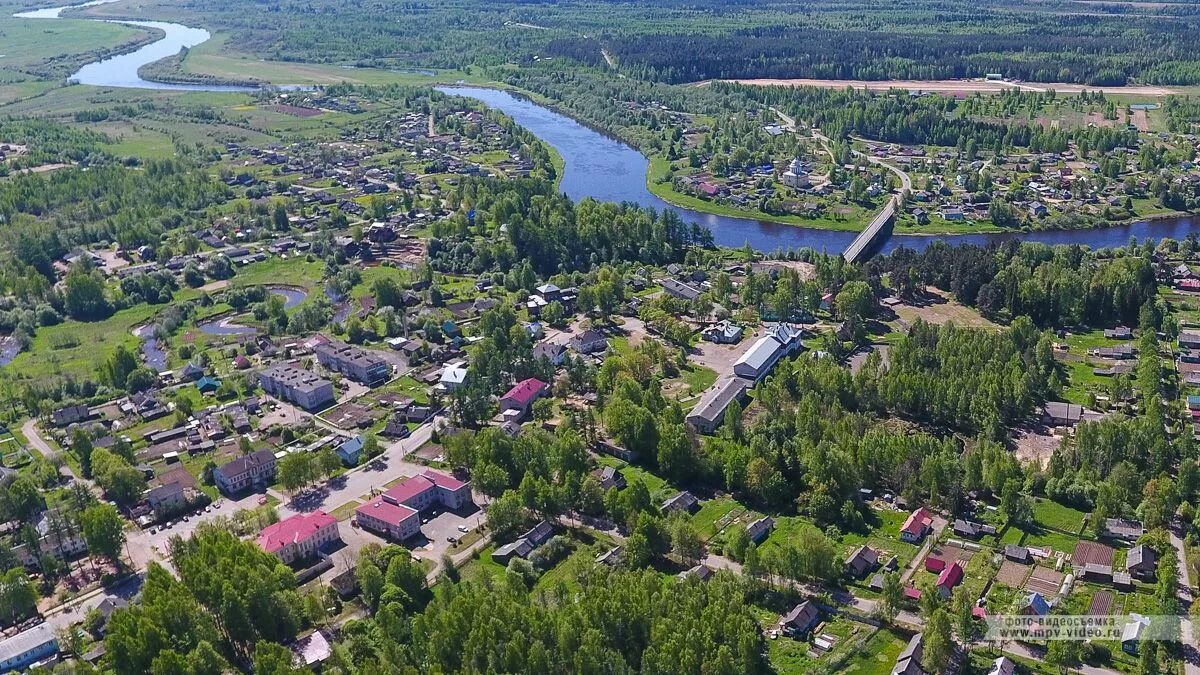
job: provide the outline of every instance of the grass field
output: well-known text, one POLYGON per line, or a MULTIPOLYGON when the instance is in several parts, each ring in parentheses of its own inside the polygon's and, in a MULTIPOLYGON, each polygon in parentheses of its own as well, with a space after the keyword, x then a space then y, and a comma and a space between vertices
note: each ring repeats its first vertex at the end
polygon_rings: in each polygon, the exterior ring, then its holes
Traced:
POLYGON ((155 31, 117 24, 78 20, 21 19, 5 15, 0 20, 0 76, 0 81, 15 82, 36 78, 27 69, 43 70, 50 68, 67 76, 88 60, 90 56, 116 49, 126 44, 136 44, 153 37, 155 31))
POLYGON ((880 630, 870 637, 862 648, 844 664, 842 671, 848 675, 886 675, 890 674, 897 658, 908 642, 908 637, 889 630, 880 630))
POLYGON ((460 80, 471 83, 485 82, 484 78, 460 71, 440 71, 433 77, 420 73, 368 68, 356 68, 333 65, 268 61, 237 51, 229 45, 229 35, 217 34, 208 41, 190 50, 183 63, 184 72, 209 75, 236 80, 252 79, 277 84, 294 84, 317 85, 343 83, 372 85, 401 84, 427 85, 437 83, 453 83, 460 80))

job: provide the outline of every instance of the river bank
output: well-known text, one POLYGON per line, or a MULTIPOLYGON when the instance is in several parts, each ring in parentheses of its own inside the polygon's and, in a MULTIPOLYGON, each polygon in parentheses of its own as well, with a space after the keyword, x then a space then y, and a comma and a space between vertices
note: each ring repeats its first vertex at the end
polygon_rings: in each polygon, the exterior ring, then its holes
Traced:
MULTIPOLYGON (((674 209, 685 220, 708 227, 718 245, 736 248, 745 245, 767 252, 807 247, 832 253, 844 251, 862 225, 854 229, 825 229, 782 223, 745 214, 712 213, 683 204, 674 204, 651 190, 651 160, 628 144, 534 100, 515 88, 439 87, 444 92, 470 97, 502 111, 558 151, 566 162, 560 189, 573 199, 594 198, 601 201, 630 202, 655 210, 674 209)), ((1124 224, 1084 229, 1058 230, 1031 230, 969 229, 946 233, 900 227, 879 248, 884 253, 900 247, 924 249, 933 241, 944 240, 954 244, 986 244, 1016 239, 1051 244, 1080 244, 1095 248, 1125 246, 1131 237, 1139 240, 1168 238, 1181 239, 1200 225, 1200 220, 1187 215, 1155 214, 1124 224)))

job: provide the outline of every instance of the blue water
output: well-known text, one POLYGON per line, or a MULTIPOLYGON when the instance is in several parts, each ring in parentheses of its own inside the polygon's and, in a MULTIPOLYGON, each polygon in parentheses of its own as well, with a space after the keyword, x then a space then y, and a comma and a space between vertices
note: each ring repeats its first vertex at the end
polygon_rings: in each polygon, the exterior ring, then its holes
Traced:
POLYGON ((155 327, 152 323, 134 329, 134 335, 142 340, 142 347, 143 359, 148 367, 157 372, 164 372, 167 368, 167 355, 155 333, 155 327))
MULTIPOLYGON (((560 188, 575 201, 589 196, 601 201, 630 202, 657 210, 672 209, 686 221, 699 223, 711 229, 717 245, 739 248, 745 244, 762 251, 808 247, 832 253, 842 252, 855 237, 855 233, 793 226, 752 219, 716 215, 671 205, 651 193, 645 185, 649 162, 639 151, 624 143, 587 127, 572 119, 522 97, 497 89, 455 86, 437 88, 442 92, 470 97, 509 115, 518 123, 554 147, 566 161, 560 188)), ((981 244, 1012 239, 1057 244, 1083 244, 1094 248, 1126 245, 1132 236, 1139 240, 1169 238, 1180 239, 1200 226, 1200 220, 1184 217, 1099 229, 929 236, 917 235, 894 235, 879 248, 883 253, 902 246, 921 250, 934 241, 981 244)))
POLYGON ((281 296, 285 299, 284 308, 285 310, 294 308, 307 298, 307 292, 301 289, 289 287, 273 287, 269 289, 272 294, 281 296))
MULTIPOLYGON (((179 53, 181 49, 194 47, 208 40, 211 36, 207 30, 185 26, 180 24, 154 21, 116 20, 109 22, 162 30, 164 37, 128 53, 86 64, 67 79, 84 85, 163 90, 192 91, 256 91, 257 87, 207 84, 168 84, 143 79, 138 74, 139 67, 179 53)), ((82 4, 49 8, 18 13, 13 17, 28 19, 60 19, 64 10, 107 4, 118 0, 93 0, 82 4)))

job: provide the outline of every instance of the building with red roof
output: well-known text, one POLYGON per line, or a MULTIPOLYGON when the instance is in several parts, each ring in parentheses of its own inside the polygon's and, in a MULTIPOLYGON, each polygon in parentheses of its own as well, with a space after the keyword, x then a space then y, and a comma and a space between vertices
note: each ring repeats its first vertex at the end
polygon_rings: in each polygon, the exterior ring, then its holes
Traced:
POLYGON ((948 599, 951 595, 953 590, 963 579, 963 569, 957 561, 952 563, 943 569, 938 578, 936 585, 939 593, 944 599, 948 599))
POLYGON ((533 404, 548 388, 547 384, 535 378, 528 378, 516 384, 500 398, 500 411, 513 410, 519 411, 521 418, 528 414, 533 404))
POLYGON ((428 470, 423 474, 407 478, 380 495, 356 508, 356 521, 360 526, 385 535, 395 540, 402 541, 418 534, 420 530, 420 513, 439 506, 448 510, 457 510, 469 503, 471 498, 469 484, 439 472, 428 470))
POLYGON ((287 564, 314 556, 321 547, 340 539, 336 519, 323 511, 317 511, 309 514, 297 514, 267 527, 258 536, 257 543, 264 551, 274 554, 287 564))
POLYGON ((901 540, 911 543, 918 543, 928 534, 931 528, 933 516, 926 508, 922 507, 911 513, 903 525, 900 532, 901 540))

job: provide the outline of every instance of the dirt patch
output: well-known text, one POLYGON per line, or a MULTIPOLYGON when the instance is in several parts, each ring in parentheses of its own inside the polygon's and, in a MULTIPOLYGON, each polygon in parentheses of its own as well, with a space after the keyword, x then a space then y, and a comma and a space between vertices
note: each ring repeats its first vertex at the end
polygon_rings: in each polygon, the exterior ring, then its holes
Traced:
POLYGON ((1087 612, 1088 615, 1097 616, 1106 616, 1110 614, 1113 603, 1113 595, 1105 591, 1097 591, 1093 597, 1087 612))
POLYGON ((947 293, 935 288, 929 288, 920 301, 896 305, 893 309, 900 319, 910 325, 919 318, 927 323, 939 325, 953 322, 960 327, 989 328, 1000 328, 996 324, 983 317, 975 310, 960 304, 947 293))
POLYGON ((1111 566, 1114 558, 1114 549, 1106 545, 1089 541, 1079 541, 1072 555, 1072 565, 1079 567, 1089 564, 1111 566))
POLYGON ((265 106, 265 109, 280 113, 303 118, 310 118, 320 115, 324 112, 319 109, 283 104, 265 106))
POLYGON ((1053 453, 1061 443, 1061 438, 1044 433, 1034 429, 1020 428, 1014 432, 1015 455, 1022 464, 1035 464, 1040 467, 1044 467, 1053 453))
POLYGON ((1139 131, 1146 132, 1150 131, 1149 122, 1146 110, 1134 110, 1132 116, 1132 123, 1139 131))
POLYGON ((1006 560, 1001 566, 996 575, 996 581, 1012 588, 1020 588, 1030 571, 1030 567, 1026 565, 1010 560, 1006 560))
POLYGON ((1051 569, 1043 567, 1036 567, 1025 585, 1025 589, 1031 591, 1035 591, 1045 596, 1057 594, 1066 575, 1051 569))

